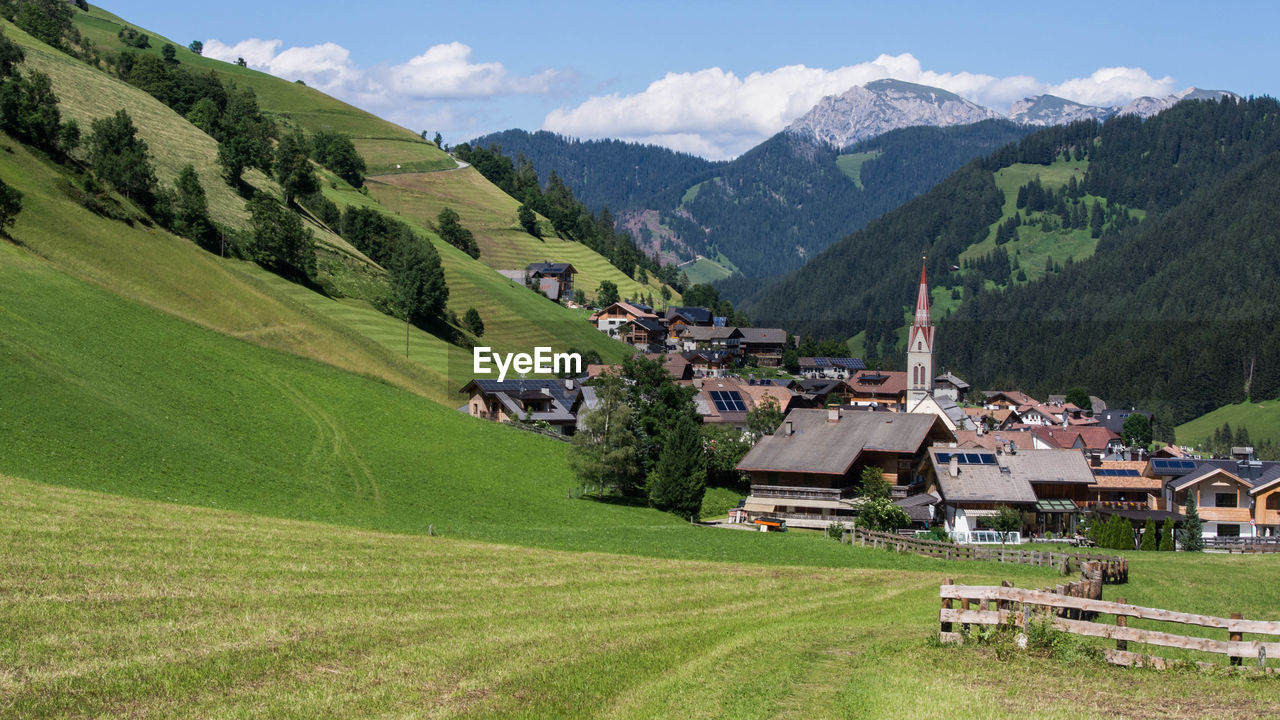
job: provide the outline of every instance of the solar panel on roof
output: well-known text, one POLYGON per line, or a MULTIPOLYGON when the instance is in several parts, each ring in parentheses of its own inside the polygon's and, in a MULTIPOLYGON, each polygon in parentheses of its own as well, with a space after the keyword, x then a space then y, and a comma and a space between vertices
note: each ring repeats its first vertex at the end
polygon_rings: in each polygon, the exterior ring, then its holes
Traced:
POLYGON ((1153 467, 1159 472, 1165 473, 1182 472, 1188 472, 1195 469, 1195 461, 1175 459, 1156 459, 1152 461, 1153 467))
POLYGON ((718 412, 745 412, 746 408, 739 392, 735 391, 712 391, 710 394, 718 412))
POLYGON ((993 465, 997 464, 996 455, 989 453, 953 453, 944 452, 935 454, 939 463, 949 463, 954 455, 958 464, 963 465, 993 465))

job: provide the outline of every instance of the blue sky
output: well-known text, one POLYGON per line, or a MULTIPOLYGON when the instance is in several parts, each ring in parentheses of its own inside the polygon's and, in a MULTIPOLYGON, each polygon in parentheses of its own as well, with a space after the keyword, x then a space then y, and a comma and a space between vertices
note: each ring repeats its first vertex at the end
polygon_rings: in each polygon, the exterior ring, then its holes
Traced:
POLYGON ((1103 2, 1033 3, 738 2, 731 5, 690 2, 368 2, 273 2, 159 3, 122 0, 104 5, 111 12, 180 42, 201 39, 209 55, 244 56, 251 65, 319 88, 412 129, 442 133, 450 144, 506 128, 548 129, 580 137, 617 137, 661 144, 714 158, 733 157, 778 131, 822 97, 884 76, 938 85, 1002 112, 1022 96, 1050 92, 1090 104, 1119 104, 1141 95, 1162 95, 1192 86, 1231 90, 1245 95, 1276 94, 1280 52, 1274 38, 1280 19, 1280 3, 1103 2))

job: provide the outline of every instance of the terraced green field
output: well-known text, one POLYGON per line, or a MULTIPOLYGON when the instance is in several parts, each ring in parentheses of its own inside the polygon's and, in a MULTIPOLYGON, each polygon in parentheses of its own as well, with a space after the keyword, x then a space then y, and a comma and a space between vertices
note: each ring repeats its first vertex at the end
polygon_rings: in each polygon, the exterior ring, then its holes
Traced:
MULTIPOLYGON (((655 280, 643 285, 629 278, 600 255, 582 244, 557 238, 550 231, 540 239, 530 235, 520 227, 517 216, 520 203, 491 184, 476 169, 468 167, 439 173, 401 174, 372 177, 368 182, 371 196, 404 218, 413 220, 424 226, 434 224, 441 210, 448 206, 458 212, 461 224, 473 232, 481 251, 479 260, 493 270, 524 269, 529 263, 542 261, 569 262, 579 271, 574 284, 593 298, 602 280, 616 283, 623 298, 651 295, 660 303, 660 287, 655 280)), ((673 297, 673 304, 680 298, 677 292, 673 297)))

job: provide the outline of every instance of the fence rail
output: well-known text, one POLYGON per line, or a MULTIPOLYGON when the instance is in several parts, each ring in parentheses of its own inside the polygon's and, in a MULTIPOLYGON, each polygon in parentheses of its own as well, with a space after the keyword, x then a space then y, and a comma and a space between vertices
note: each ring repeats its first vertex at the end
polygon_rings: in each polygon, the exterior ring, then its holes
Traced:
POLYGON ((1064 575, 1072 573, 1072 565, 1083 571, 1086 565, 1093 564, 1092 570, 1102 584, 1115 584, 1128 582, 1128 563, 1126 558, 1106 555, 1082 553, 1061 553, 1048 551, 1015 549, 1002 546, 963 546, 950 543, 912 538, 855 527, 842 535, 849 542, 871 547, 889 549, 944 559, 973 561, 982 560, 1058 568, 1064 575))
POLYGON ((1006 625, 1025 629, 1027 622, 1037 615, 1047 617, 1056 629, 1076 635, 1116 640, 1116 647, 1105 652, 1108 661, 1117 664, 1163 668, 1171 664, 1168 659, 1128 652, 1128 642, 1137 642, 1155 646, 1190 650, 1227 656, 1231 665, 1240 666, 1247 660, 1255 660, 1260 669, 1277 673, 1277 668, 1265 668, 1266 658, 1280 657, 1280 643, 1268 639, 1280 637, 1280 622, 1243 619, 1238 613, 1223 618, 1127 604, 1122 597, 1115 602, 1085 597, 1074 597, 1045 591, 1015 588, 1006 583, 1000 586, 957 586, 949 580, 940 587, 940 641, 947 643, 963 642, 963 633, 955 631, 955 625, 1006 625), (1226 630, 1226 639, 1188 636, 1170 632, 1127 627, 1130 618, 1226 630), (1101 614, 1116 617, 1115 625, 1092 621, 1101 614), (1266 639, 1245 641, 1245 633, 1266 636, 1266 639))
POLYGON ((1275 553, 1280 552, 1280 536, 1256 537, 1227 537, 1220 536, 1204 539, 1205 548, 1224 549, 1231 553, 1275 553))

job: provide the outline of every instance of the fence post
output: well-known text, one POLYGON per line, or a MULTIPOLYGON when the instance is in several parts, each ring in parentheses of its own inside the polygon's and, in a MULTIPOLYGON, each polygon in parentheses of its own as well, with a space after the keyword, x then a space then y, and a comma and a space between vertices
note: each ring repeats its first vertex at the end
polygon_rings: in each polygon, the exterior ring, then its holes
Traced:
MULTIPOLYGON (((1116 623, 1117 627, 1124 628, 1128 626, 1128 620, 1127 616, 1117 614, 1116 619, 1116 623)), ((1116 640, 1116 649, 1119 651, 1127 651, 1127 640, 1116 640)), ((1126 604, 1126 599, 1123 597, 1117 597, 1116 602, 1122 604, 1126 604)))
MULTIPOLYGON (((1229 632, 1229 640, 1233 642, 1241 642, 1243 639, 1243 634, 1237 631, 1237 632, 1229 632)), ((1229 655, 1229 664, 1233 666, 1238 666, 1242 665, 1242 657, 1234 655, 1229 655)), ((1243 614, 1236 612, 1238 613, 1231 613, 1230 618, 1234 620, 1243 619, 1243 614)))
MULTIPOLYGON (((997 611, 1008 611, 1012 605, 1009 600, 1001 598, 997 603, 997 611)), ((1009 581, 1001 581, 1001 588, 1007 588, 1012 587, 1012 583, 1009 581)), ((1009 620, 1013 620, 1011 616, 1009 620)))
MULTIPOLYGON (((952 622, 942 622, 940 629, 942 633, 948 633, 952 632, 952 622)), ((953 602, 951 598, 943 598, 941 602, 941 607, 944 609, 951 609, 953 606, 953 602)), ((954 583, 953 579, 947 578, 944 583, 944 585, 953 585, 954 583)))

